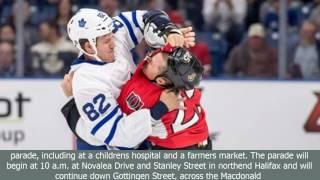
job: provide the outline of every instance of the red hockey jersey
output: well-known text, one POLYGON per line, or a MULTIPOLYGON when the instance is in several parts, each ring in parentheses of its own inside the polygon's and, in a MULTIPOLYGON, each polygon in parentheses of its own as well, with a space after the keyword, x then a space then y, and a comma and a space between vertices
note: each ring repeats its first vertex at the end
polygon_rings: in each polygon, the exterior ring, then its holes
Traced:
MULTIPOLYGON (((167 135, 165 139, 161 139, 158 137, 149 136, 148 140, 159 146, 171 149, 187 147, 196 144, 205 140, 208 138, 208 128, 207 126, 205 112, 200 104, 201 93, 199 89, 189 90, 189 91, 180 93, 181 97, 186 97, 184 104, 185 110, 176 110, 169 112, 162 117, 161 120, 164 125, 167 132, 167 135)), ((163 89, 154 83, 150 82, 144 74, 142 70, 144 62, 139 64, 139 65, 134 75, 122 88, 118 101, 120 107, 124 113, 129 114, 142 108, 150 108, 158 102, 163 89)))

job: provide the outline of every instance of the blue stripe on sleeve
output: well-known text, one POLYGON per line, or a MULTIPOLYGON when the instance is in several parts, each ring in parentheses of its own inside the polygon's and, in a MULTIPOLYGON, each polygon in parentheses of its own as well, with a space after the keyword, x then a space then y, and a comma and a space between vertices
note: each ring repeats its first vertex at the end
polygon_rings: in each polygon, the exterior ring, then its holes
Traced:
POLYGON ((118 122, 119 124, 120 119, 122 119, 123 115, 122 113, 120 116, 118 116, 114 123, 112 128, 109 134, 109 135, 104 142, 107 144, 109 144, 112 139, 113 139, 115 132, 117 128, 118 122))
POLYGON ((136 47, 137 44, 138 46, 138 41, 135 35, 132 27, 130 23, 122 13, 121 12, 119 16, 120 18, 125 24, 129 32, 129 34, 132 40, 136 47))
POLYGON ((115 107, 112 111, 113 112, 111 112, 106 116, 96 125, 95 126, 92 130, 91 133, 93 135, 95 135, 98 130, 106 123, 114 117, 114 116, 117 112, 119 108, 119 106, 115 107))
POLYGON ((136 18, 137 13, 138 12, 134 11, 132 13, 132 18, 134 23, 136 27, 140 29, 141 33, 144 34, 143 31, 139 25, 139 24, 137 20, 137 16, 136 18))

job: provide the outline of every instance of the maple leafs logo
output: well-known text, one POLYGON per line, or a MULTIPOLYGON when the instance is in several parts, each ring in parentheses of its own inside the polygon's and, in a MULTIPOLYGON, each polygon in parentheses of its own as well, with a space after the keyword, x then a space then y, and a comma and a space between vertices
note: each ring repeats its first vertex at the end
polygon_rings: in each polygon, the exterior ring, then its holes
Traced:
POLYGON ((79 27, 83 27, 81 28, 85 27, 86 22, 83 17, 82 19, 78 21, 79 25, 79 27))
POLYGON ((320 118, 320 92, 316 92, 314 93, 317 97, 317 102, 312 111, 307 121, 304 126, 305 131, 310 132, 320 132, 320 123, 318 123, 318 122, 320 118))

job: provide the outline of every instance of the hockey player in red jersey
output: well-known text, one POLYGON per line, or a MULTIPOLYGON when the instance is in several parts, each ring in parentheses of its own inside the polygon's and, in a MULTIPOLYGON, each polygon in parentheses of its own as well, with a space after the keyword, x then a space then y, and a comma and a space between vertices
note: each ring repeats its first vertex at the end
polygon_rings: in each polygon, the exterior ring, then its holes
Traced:
MULTIPOLYGON (((208 130, 205 112, 200 103, 201 93, 199 89, 195 87, 199 82, 201 78, 203 70, 201 65, 194 55, 184 48, 174 48, 167 44, 165 47, 156 50, 149 54, 144 61, 141 62, 133 76, 122 88, 121 93, 117 100, 124 113, 129 114, 140 109, 153 107, 158 102, 162 91, 166 89, 176 90, 184 100, 181 105, 185 108, 168 112, 165 108, 161 110, 167 113, 154 125, 152 135, 147 139, 153 144, 152 149, 212 149, 211 142, 208 136, 208 130)), ((163 112, 159 112, 161 115, 163 112)))

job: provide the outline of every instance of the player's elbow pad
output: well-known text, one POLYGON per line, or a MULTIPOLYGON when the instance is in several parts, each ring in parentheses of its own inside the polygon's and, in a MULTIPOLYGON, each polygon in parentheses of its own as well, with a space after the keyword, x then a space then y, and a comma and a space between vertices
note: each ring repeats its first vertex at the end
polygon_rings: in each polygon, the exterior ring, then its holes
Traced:
POLYGON ((159 48, 163 46, 166 42, 167 38, 170 33, 177 33, 182 34, 181 32, 176 25, 171 22, 168 16, 165 12, 157 10, 153 10, 149 11, 143 15, 143 21, 145 25, 144 28, 144 38, 148 45, 154 48, 159 48))

